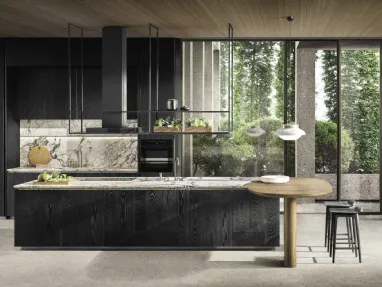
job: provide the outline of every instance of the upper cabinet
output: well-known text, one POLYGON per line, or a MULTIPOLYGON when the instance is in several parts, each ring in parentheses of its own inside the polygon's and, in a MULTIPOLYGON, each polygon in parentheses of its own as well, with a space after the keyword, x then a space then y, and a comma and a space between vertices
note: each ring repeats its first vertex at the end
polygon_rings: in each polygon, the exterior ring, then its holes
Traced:
MULTIPOLYGON (((68 39, 14 39, 5 39, 6 57, 8 112, 15 120, 22 119, 68 119, 69 113, 68 39)), ((102 39, 85 38, 83 58, 84 63, 83 76, 83 85, 81 85, 80 52, 80 44, 79 39, 72 39, 71 46, 71 102, 72 118, 75 118, 76 110, 81 111, 83 101, 83 119, 102 119, 102 39), (83 87, 83 99, 81 97, 83 87)), ((126 111, 148 110, 149 80, 149 52, 148 39, 127 38, 127 106, 126 111)), ((165 109, 167 99, 177 98, 181 101, 182 85, 182 52, 180 39, 166 38, 159 41, 160 46, 159 69, 159 92, 158 105, 161 110, 165 109)), ((155 94, 155 79, 152 78, 152 93, 155 94)), ((127 118, 137 118, 137 114, 129 113, 127 118)), ((156 100, 152 100, 152 109, 156 106, 156 100)), ((154 44, 153 55, 157 49, 154 44)))
MULTIPOLYGON (((14 119, 68 119, 69 111, 68 76, 68 70, 63 68, 44 68, 21 67, 17 68, 8 68, 7 81, 8 108, 12 111, 14 119)), ((94 119, 100 118, 101 108, 101 68, 86 68, 83 73, 84 83, 83 87, 84 91, 84 96, 83 103, 86 108, 86 112, 83 118, 94 119)), ((72 110, 81 107, 81 101, 80 94, 81 87, 79 79, 81 75, 78 69, 72 69, 72 102, 72 110)))

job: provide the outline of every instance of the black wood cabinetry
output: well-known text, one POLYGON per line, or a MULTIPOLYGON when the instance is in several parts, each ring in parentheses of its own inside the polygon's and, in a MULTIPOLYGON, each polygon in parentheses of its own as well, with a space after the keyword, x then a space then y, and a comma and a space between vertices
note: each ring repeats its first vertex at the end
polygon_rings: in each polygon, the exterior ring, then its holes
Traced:
MULTIPOLYGON (((9 104, 8 108, 13 114, 14 120, 27 119, 68 119, 69 115, 68 74, 68 70, 63 68, 8 68, 8 98, 13 99, 9 104)), ((100 68, 85 68, 83 73, 84 81, 84 97, 83 101, 84 111, 84 118, 89 119, 97 119, 101 118, 101 98, 102 72, 100 68)), ((77 111, 81 111, 81 75, 78 69, 73 69, 72 74, 72 111, 77 111)), ((73 112, 71 118, 80 117, 80 114, 77 115, 73 112)))
MULTIPOLYGON (((6 195, 5 216, 10 217, 14 216, 14 187, 15 185, 23 183, 37 179, 38 173, 18 173, 8 172, 6 178, 7 176, 6 185, 6 195)), ((79 173, 66 173, 69 175, 76 177, 134 177, 138 176, 138 173, 79 173)), ((31 203, 33 206, 34 202, 32 199, 31 203)))
POLYGON ((245 191, 181 191, 171 190, 167 191, 111 190, 73 190, 30 191, 16 190, 15 195, 15 245, 23 247, 157 247, 180 248, 239 248, 274 247, 279 245, 279 200, 272 198, 262 198, 245 191))

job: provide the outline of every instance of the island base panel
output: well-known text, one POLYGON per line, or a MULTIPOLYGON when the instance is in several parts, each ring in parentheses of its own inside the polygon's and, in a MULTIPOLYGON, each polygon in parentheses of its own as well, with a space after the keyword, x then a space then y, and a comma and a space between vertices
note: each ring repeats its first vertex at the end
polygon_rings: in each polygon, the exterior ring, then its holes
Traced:
POLYGON ((260 197, 246 191, 234 190, 122 190, 15 190, 15 246, 26 247, 126 247, 211 248, 243 248, 274 247, 279 246, 279 199, 260 197))

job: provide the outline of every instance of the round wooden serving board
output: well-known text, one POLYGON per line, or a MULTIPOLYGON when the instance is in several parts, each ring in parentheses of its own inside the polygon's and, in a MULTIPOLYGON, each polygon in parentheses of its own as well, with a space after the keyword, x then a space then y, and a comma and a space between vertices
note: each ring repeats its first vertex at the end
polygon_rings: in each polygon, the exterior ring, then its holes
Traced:
POLYGON ((51 160, 51 156, 49 151, 46 147, 42 146, 36 146, 32 148, 29 153, 29 159, 30 163, 34 166, 41 165, 47 165, 49 164, 51 160))

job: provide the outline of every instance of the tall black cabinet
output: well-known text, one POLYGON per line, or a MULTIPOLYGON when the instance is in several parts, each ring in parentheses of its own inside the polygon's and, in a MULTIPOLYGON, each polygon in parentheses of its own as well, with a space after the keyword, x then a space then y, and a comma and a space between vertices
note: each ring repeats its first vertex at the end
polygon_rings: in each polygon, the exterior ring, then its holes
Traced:
MULTIPOLYGON (((7 187, 7 168, 19 167, 20 147, 20 119, 67 119, 69 111, 68 84, 68 40, 64 38, 1 38, 0 43, 0 159, 0 216, 7 215, 6 193, 7 187)), ((148 110, 149 40, 144 38, 127 38, 127 81, 128 111, 148 110)), ((85 38, 83 47, 84 75, 84 119, 101 119, 102 107, 102 38, 85 38)), ((181 98, 182 58, 181 39, 164 38, 159 40, 159 108, 164 110, 167 98, 181 98)), ((72 84, 72 111, 80 107, 80 39, 71 39, 72 69, 71 76, 72 84)), ((129 118, 138 118, 133 113, 129 118)), ((154 43, 154 55, 156 50, 154 43)))

